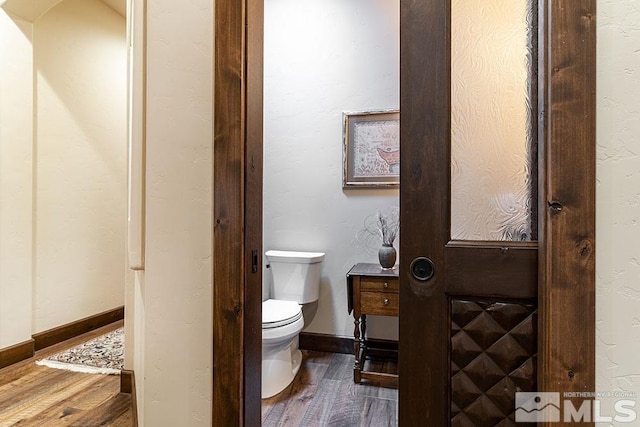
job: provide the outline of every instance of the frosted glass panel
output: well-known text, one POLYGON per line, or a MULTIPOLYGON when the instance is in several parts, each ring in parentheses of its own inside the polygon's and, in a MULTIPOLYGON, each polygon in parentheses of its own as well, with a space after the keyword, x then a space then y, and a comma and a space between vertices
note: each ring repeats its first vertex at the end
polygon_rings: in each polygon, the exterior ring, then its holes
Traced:
POLYGON ((531 92, 534 66, 532 58, 533 8, 529 0, 452 0, 452 83, 452 92, 451 237, 457 240, 532 240, 532 183, 531 170, 536 167, 531 160, 533 132, 531 92))

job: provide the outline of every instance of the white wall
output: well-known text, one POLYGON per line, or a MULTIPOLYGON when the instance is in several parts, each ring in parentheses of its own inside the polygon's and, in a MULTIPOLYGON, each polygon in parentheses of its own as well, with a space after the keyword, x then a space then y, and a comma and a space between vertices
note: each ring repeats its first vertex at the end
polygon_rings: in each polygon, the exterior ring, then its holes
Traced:
POLYGON ((32 256, 32 176, 33 83, 32 24, 17 18, 13 19, 0 8, 0 86, 0 349, 29 340, 31 336, 32 276, 31 264, 32 256))
POLYGON ((65 0, 47 12, 34 25, 34 59, 36 70, 36 110, 35 197, 34 331, 41 331, 123 305, 125 276, 126 166, 126 51, 124 18, 98 0, 65 0))
POLYGON ((134 275, 134 289, 127 292, 127 310, 135 310, 134 345, 133 365, 136 371, 140 425, 157 427, 172 426, 206 426, 211 424, 212 356, 212 155, 213 0, 178 2, 171 0, 148 1, 147 36, 146 191, 146 215, 145 270, 134 275))
MULTIPOLYGON (((640 395, 640 372, 638 364, 640 349, 640 239, 640 105, 640 52, 638 48, 640 44, 640 10, 635 0, 598 1, 597 112, 597 250, 596 347, 597 391, 634 391, 637 402, 640 395)), ((640 405, 636 405, 636 411, 640 414, 640 405)))
MULTIPOLYGON (((353 333, 353 318, 348 314, 345 275, 352 265, 358 262, 377 262, 377 248, 365 248, 356 237, 363 226, 365 218, 380 209, 398 205, 398 191, 373 189, 342 190, 342 112, 347 111, 366 111, 399 108, 399 1, 378 0, 270 0, 265 2, 264 207, 264 249, 324 251, 325 256, 319 302, 305 311, 306 331, 350 337, 353 333)), ((371 316, 368 324, 369 337, 397 339, 397 319, 371 316)), ((271 270, 265 269, 264 296, 268 297, 271 270)))

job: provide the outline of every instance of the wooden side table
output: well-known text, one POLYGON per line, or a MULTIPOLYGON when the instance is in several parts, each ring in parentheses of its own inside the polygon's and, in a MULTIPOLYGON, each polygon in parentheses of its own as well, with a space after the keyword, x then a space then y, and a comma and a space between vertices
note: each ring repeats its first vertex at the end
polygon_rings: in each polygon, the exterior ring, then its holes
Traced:
POLYGON ((351 268, 347 274, 348 313, 353 311, 354 323, 354 350, 355 362, 353 370, 355 383, 359 383, 364 379, 374 380, 387 387, 397 387, 398 375, 363 370, 369 348, 369 344, 366 338, 366 314, 398 317, 399 310, 399 283, 397 271, 393 269, 384 269, 378 264, 358 263, 351 268))

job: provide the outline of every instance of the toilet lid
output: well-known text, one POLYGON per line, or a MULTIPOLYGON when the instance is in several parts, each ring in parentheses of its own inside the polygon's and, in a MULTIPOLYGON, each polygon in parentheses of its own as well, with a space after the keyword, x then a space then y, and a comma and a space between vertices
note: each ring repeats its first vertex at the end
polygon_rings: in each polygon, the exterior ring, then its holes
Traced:
POLYGON ((280 327, 294 322, 302 317, 302 313, 300 305, 294 301, 290 301, 270 299, 262 303, 262 328, 265 329, 280 327))

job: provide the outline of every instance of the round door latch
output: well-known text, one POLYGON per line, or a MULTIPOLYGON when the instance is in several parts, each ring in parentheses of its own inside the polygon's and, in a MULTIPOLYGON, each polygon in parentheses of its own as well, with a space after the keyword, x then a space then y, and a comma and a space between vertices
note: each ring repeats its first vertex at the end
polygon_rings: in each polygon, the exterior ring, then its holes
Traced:
POLYGON ((411 262, 410 267, 411 274, 414 279, 421 281, 427 281, 433 277, 434 273, 434 264, 429 258, 425 257, 417 257, 411 262))

